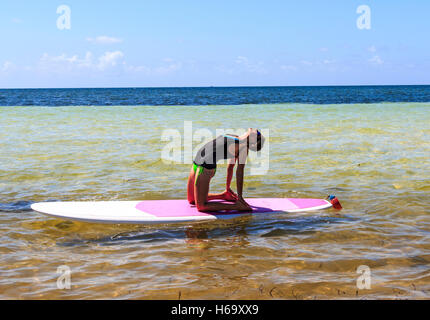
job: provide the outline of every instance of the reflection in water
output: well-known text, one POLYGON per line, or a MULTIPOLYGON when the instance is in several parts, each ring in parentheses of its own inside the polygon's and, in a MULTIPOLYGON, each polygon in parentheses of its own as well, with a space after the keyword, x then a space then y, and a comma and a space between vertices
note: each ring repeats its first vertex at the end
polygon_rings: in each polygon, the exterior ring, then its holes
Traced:
MULTIPOLYGON (((137 226, 136 230, 117 233, 99 238, 90 239, 84 239, 78 238, 56 243, 60 246, 76 246, 88 244, 95 244, 104 246, 119 245, 127 244, 132 242, 143 245, 149 243, 184 240, 188 244, 198 244, 218 239, 229 239, 233 243, 237 243, 246 244, 248 236, 271 237, 285 236, 297 234, 308 234, 314 232, 315 228, 323 227, 327 224, 339 223, 352 220, 353 218, 333 216, 321 216, 296 217, 293 219, 272 219, 267 217, 259 220, 255 217, 246 216, 226 221, 216 221, 208 223, 199 223, 192 225, 158 225, 154 227, 143 226, 137 226)), ((59 220, 55 227, 61 230, 69 230, 76 222, 59 220)), ((278 218, 286 214, 277 214, 278 218)), ((333 210, 334 215, 340 215, 333 210)))

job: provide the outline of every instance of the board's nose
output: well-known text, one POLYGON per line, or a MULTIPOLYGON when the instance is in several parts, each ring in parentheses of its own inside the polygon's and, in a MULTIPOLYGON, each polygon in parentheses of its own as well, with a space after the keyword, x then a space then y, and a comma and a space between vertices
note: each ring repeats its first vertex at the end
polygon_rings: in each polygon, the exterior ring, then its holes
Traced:
POLYGON ((40 211, 37 209, 40 209, 40 203, 34 203, 30 205, 31 209, 35 211, 40 211))

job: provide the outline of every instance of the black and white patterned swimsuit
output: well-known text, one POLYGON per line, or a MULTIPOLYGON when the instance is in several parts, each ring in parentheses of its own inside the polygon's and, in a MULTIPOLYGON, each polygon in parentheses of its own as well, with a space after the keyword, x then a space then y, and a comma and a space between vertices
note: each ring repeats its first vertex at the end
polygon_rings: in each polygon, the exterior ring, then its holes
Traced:
POLYGON ((194 159, 194 165, 201 166, 207 169, 216 169, 217 165, 217 161, 224 159, 234 159, 236 155, 229 152, 229 146, 234 144, 236 146, 239 142, 239 138, 229 135, 221 135, 204 145, 197 153, 194 159))

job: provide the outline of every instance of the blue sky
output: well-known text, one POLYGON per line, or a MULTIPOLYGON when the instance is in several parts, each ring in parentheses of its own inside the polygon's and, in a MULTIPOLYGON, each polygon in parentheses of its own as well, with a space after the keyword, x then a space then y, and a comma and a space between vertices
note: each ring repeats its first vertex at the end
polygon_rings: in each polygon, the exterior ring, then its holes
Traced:
POLYGON ((0 88, 53 87, 106 87, 209 86, 310 85, 419 84, 430 84, 430 43, 427 38, 430 31, 430 0, 391 1, 387 0, 333 0, 329 1, 311 0, 292 1, 276 0, 197 1, 191 0, 147 0, 101 1, 97 0, 43 1, 16 0, 0 2, 0 88), (71 11, 71 29, 57 29, 57 7, 67 5, 71 11), (371 10, 371 29, 361 29, 357 27, 359 5, 367 5, 371 10))

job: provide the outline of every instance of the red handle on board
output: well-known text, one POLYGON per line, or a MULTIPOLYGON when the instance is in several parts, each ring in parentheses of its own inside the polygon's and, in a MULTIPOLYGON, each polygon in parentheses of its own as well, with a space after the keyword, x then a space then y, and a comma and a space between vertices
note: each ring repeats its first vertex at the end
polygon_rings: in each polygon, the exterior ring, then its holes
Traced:
POLYGON ((337 197, 330 195, 328 198, 334 209, 341 210, 342 208, 342 206, 337 198, 337 197))

